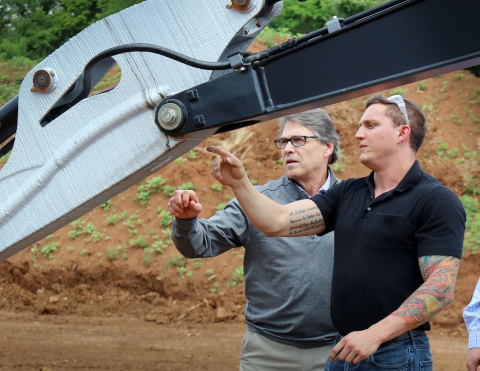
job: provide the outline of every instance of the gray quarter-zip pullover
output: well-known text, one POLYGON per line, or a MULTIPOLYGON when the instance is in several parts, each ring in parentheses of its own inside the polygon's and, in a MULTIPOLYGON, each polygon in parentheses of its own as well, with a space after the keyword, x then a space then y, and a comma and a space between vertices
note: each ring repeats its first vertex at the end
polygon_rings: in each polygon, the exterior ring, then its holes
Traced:
MULTIPOLYGON (((250 330, 259 333, 272 340, 302 348, 311 348, 333 342, 336 332, 331 321, 330 310, 330 300, 334 243, 333 232, 321 237, 316 236, 294 237, 267 237, 250 223, 235 197, 224 209, 208 219, 197 219, 183 220, 175 218, 172 230, 172 238, 179 252, 188 258, 200 258, 217 256, 233 248, 243 246, 245 250, 244 263, 246 304, 245 319, 250 330)), ((306 193, 302 192, 294 181, 285 176, 272 182, 256 187, 261 193, 281 204, 285 204, 308 198, 306 193)), ((339 182, 329 168, 331 187, 339 182)))

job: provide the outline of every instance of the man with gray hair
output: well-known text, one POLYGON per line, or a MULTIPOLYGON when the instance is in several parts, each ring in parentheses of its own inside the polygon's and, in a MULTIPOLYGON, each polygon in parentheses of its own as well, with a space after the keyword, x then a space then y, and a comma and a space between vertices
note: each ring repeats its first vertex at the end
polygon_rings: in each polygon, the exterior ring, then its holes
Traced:
MULTIPOLYGON (((319 371, 323 370, 336 334, 330 315, 330 292, 333 262, 333 232, 320 237, 314 236, 294 238, 269 238, 251 224, 235 198, 225 208, 209 219, 196 219, 202 208, 194 191, 176 191, 167 206, 176 217, 172 229, 172 238, 178 250, 187 258, 214 257, 236 247, 245 246, 244 266, 247 303, 245 310, 247 329, 242 348, 240 371, 271 370, 288 370, 319 371)), ((339 182, 328 165, 333 163, 339 158, 339 140, 333 123, 327 113, 319 109, 287 116, 279 120, 279 139, 274 140, 276 147, 281 150, 286 176, 256 188, 263 194, 281 204, 307 199, 323 190, 327 190, 339 182)))

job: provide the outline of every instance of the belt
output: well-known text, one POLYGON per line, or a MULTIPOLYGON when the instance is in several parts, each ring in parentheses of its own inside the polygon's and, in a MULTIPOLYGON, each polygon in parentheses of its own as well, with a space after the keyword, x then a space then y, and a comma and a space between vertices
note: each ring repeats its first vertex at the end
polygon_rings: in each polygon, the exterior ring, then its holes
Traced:
POLYGON ((407 340, 411 339, 410 338, 410 334, 409 336, 410 332, 413 338, 417 337, 426 336, 425 331, 423 330, 414 329, 397 337, 390 340, 381 344, 380 347, 382 347, 395 343, 407 340))

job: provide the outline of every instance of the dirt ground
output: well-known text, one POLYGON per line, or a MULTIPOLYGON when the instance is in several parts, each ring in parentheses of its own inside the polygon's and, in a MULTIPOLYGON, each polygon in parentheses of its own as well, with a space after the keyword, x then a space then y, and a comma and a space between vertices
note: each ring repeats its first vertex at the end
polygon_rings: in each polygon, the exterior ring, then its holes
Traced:
MULTIPOLYGON (((169 238, 171 223, 164 220, 168 196, 164 190, 152 193, 147 203, 141 205, 138 193, 145 181, 113 198, 108 208, 96 207, 75 225, 67 225, 54 234, 0 264, 0 370, 171 370, 238 370, 240 348, 245 328, 243 317, 245 301, 243 277, 235 272, 243 266, 244 248, 240 247, 215 258, 199 260, 182 260, 169 238), (48 255, 41 250, 53 242, 56 248, 48 255), (145 239, 144 247, 134 243, 141 235, 145 239)), ((466 71, 459 71, 401 87, 385 94, 401 93, 419 103, 426 111, 429 127, 425 141, 417 156, 422 168, 460 196, 470 187, 478 187, 480 176, 480 80, 466 71)), ((216 182, 209 175, 209 162, 213 159, 205 150, 206 145, 220 145, 242 158, 251 180, 262 184, 285 175, 280 157, 272 142, 278 135, 276 122, 267 122, 252 127, 211 137, 187 155, 155 173, 149 179, 160 177, 165 180, 164 186, 179 187, 187 183, 194 186, 204 207, 201 217, 208 218, 232 198, 231 190, 215 188, 216 182)), ((460 269, 454 302, 433 320, 431 338, 435 371, 465 370, 467 335, 461 312, 469 302, 480 273, 480 256, 466 250, 460 269)), ((365 176, 370 172, 358 162, 358 143, 354 136, 368 96, 324 108, 334 121, 340 137, 343 156, 334 170, 339 179, 365 176)), ((255 51, 264 48, 258 43, 254 43, 255 51)))
MULTIPOLYGON (((187 323, 155 326, 131 316, 113 318, 62 316, 43 316, 28 314, 16 314, 0 311, 0 324, 2 331, 0 338, 0 370, 8 370, 19 369, 27 371, 33 370, 52 371, 83 370, 143 370, 147 371, 154 370, 202 370, 215 371, 238 370, 242 340, 246 327, 245 323, 229 322, 209 324, 202 323, 198 324, 187 323)), ((465 371, 467 337, 455 338, 444 337, 434 331, 430 334, 435 371, 465 371)))

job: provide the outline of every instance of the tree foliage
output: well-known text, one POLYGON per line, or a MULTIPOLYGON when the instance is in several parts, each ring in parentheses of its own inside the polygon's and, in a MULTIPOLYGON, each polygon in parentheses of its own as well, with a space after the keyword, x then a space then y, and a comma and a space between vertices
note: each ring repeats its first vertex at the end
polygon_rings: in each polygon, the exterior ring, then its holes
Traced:
POLYGON ((10 58, 16 56, 24 56, 34 59, 44 58, 51 53, 69 39, 91 24, 98 20, 139 2, 142 0, 25 0, 21 1, 1 0, 0 11, 0 55, 4 58, 10 58))
POLYGON ((272 22, 271 27, 276 28, 288 28, 293 34, 300 33, 304 34, 320 28, 324 27, 326 21, 330 20, 332 16, 336 16, 345 18, 385 2, 388 0, 311 0, 304 2, 300 2, 297 0, 284 0, 284 8, 280 16, 272 22))

